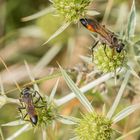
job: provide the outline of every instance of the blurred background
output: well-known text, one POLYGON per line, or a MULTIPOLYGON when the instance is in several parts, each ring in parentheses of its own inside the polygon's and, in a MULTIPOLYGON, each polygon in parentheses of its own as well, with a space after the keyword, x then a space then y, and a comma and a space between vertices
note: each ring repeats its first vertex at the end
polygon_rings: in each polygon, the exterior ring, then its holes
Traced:
MULTIPOLYGON (((9 91, 16 88, 13 79, 17 81, 20 86, 28 83, 31 81, 24 63, 25 60, 27 62, 36 80, 49 75, 57 71, 57 61, 62 67, 72 69, 76 68, 78 74, 83 76, 83 71, 92 71, 93 66, 88 66, 83 63, 79 56, 82 55, 86 56, 90 56, 90 47, 94 41, 90 36, 80 24, 80 23, 75 24, 71 24, 66 30, 54 39, 45 45, 41 46, 63 23, 63 17, 59 17, 54 14, 48 14, 46 15, 31 21, 23 22, 22 18, 33 14, 38 12, 43 9, 48 7, 52 4, 47 0, 26 0, 22 1, 16 0, 0 0, 0 55, 6 63, 11 74, 9 74, 1 62, 0 65, 0 75, 2 83, 3 83, 5 92, 9 91)), ((92 9, 99 12, 100 14, 94 17, 99 21, 103 23, 107 27, 117 33, 124 31, 127 25, 128 14, 130 11, 132 0, 94 0, 91 6, 92 9)), ((88 93, 89 99, 93 101, 93 103, 97 110, 100 110, 105 101, 109 106, 114 98, 113 91, 112 86, 110 82, 102 84, 92 91, 88 93), (97 94, 92 93, 100 93, 103 92, 108 92, 111 100, 105 100, 97 94)), ((0 124, 6 123, 15 120, 18 115, 17 105, 11 104, 5 104, 0 110, 0 124)), ((137 124, 140 124, 140 112, 136 112, 125 120, 120 122, 116 128, 125 133, 134 128, 137 124), (128 121, 131 119, 131 122, 128 121)), ((70 138, 72 134, 71 128, 60 124, 58 124, 57 132, 56 136, 50 132, 49 140, 66 140, 70 138), (64 134, 66 135, 64 138, 64 134)), ((79 114, 78 109, 83 110, 79 102, 75 99, 59 109, 61 113, 67 115, 79 114)), ((120 109, 130 103, 140 101, 140 97, 131 89, 132 94, 130 94, 130 90, 126 91, 126 95, 120 108, 120 109)), ((57 78, 54 79, 40 82, 38 85, 42 93, 49 95, 50 92, 57 78)), ((40 130, 36 133, 29 131, 19 136, 16 140, 21 140, 25 139, 30 140, 36 140, 40 138, 40 130)), ((70 91, 66 85, 63 80, 60 81, 56 97, 59 98, 69 93, 70 91)), ((136 34, 140 41, 140 1, 136 0, 137 21, 136 30, 136 34)), ((9 136, 21 127, 16 127, 1 127, 5 138, 9 136)), ((18 98, 19 96, 19 92, 20 91, 16 90, 7 94, 9 97, 18 98)), ((138 132, 126 139, 128 140, 140 140, 140 134, 138 132)), ((134 83, 135 84, 131 86, 139 93, 139 82, 133 79, 134 83)), ((76 76, 72 75, 73 80, 77 82, 79 87, 83 85, 84 83, 79 84, 76 76)), ((99 74, 92 76, 92 81, 101 75, 99 74)))

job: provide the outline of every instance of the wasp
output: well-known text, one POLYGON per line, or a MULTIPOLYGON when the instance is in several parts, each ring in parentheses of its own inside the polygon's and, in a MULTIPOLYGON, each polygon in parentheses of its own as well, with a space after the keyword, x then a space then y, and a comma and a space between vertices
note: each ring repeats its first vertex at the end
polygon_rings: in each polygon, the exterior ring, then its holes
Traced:
POLYGON ((42 106, 36 106, 36 105, 41 99, 43 102, 43 99, 38 92, 29 87, 25 87, 21 92, 19 102, 20 100, 21 105, 18 109, 22 115, 23 120, 25 120, 26 116, 28 115, 30 119, 31 120, 27 120, 27 121, 31 121, 32 124, 36 125, 38 121, 38 116, 36 110, 36 108, 44 107, 42 106), (26 110, 27 113, 24 115, 23 116, 22 110, 26 110), (36 102, 34 99, 36 96, 36 102), (37 96, 38 93, 38 98, 37 96))
MULTIPOLYGON (((104 46, 105 44, 105 48, 106 48, 106 44, 108 44, 110 48, 115 49, 117 53, 121 53, 121 52, 124 48, 125 44, 124 46, 124 43, 122 43, 122 40, 118 38, 116 34, 113 34, 115 33, 109 30, 110 29, 105 28, 105 26, 98 23, 98 21, 91 19, 83 18, 81 19, 80 20, 80 21, 82 24, 84 26, 89 30, 92 32, 95 32, 100 35, 100 36, 102 40, 103 41, 101 41, 104 46)), ((99 41, 95 42, 95 43, 92 48, 92 52, 94 47, 95 47, 95 45, 96 47, 99 41)))

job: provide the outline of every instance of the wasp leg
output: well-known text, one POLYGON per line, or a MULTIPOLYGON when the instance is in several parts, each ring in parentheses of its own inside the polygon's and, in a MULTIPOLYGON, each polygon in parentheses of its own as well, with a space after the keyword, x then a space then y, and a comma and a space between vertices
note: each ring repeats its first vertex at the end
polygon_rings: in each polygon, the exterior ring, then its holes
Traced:
POLYGON ((28 114, 27 112, 25 115, 23 115, 22 110, 27 108, 23 107, 19 107, 18 109, 20 112, 22 116, 22 120, 26 121, 31 122, 30 120, 24 118, 26 118, 28 114))
POLYGON ((21 97, 19 100, 22 108, 23 106, 24 108, 24 105, 21 97))
POLYGON ((92 59, 92 63, 94 58, 93 51, 94 53, 94 50, 95 46, 96 47, 99 42, 99 40, 95 42, 91 48, 91 51, 92 55, 91 53, 92 59))
POLYGON ((39 102, 41 99, 42 103, 43 101, 42 97, 38 97, 36 101, 33 103, 35 104, 39 102))
POLYGON ((105 54, 108 59, 112 59, 110 58, 109 58, 108 54, 107 56, 106 47, 106 43, 102 43, 103 47, 104 45, 104 50, 105 54))
POLYGON ((42 101, 43 101, 43 99, 39 93, 37 92, 39 91, 35 91, 36 93, 36 95, 37 93, 42 101))
POLYGON ((22 110, 26 109, 23 105, 22 107, 18 107, 18 109, 22 116, 23 121, 27 115, 27 112, 24 116, 22 110))
POLYGON ((39 99, 43 100, 43 99, 39 93, 37 92, 39 91, 35 91, 33 95, 33 97, 36 97, 37 94, 39 97, 39 99))
POLYGON ((26 113, 23 118, 24 121, 27 115, 27 113, 26 113))
POLYGON ((35 104, 41 100, 43 102, 44 102, 43 99, 40 94, 36 91, 35 91, 33 96, 34 98, 37 94, 39 96, 35 102, 34 101, 35 104))

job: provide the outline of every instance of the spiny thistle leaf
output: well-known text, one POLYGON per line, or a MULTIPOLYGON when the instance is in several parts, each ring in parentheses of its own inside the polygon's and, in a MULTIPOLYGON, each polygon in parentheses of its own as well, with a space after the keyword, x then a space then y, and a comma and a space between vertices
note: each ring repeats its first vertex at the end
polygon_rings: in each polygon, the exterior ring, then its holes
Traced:
POLYGON ((116 115, 114 116, 112 120, 113 120, 113 123, 116 123, 121 120, 128 116, 132 113, 138 109, 140 109, 140 104, 134 104, 136 105, 132 105, 127 107, 120 112, 116 115))
POLYGON ((32 128, 31 127, 29 124, 27 124, 23 126, 23 127, 16 131, 16 132, 6 139, 7 140, 15 140, 16 136, 17 137, 24 132, 32 128))
POLYGON ((58 79, 54 87, 53 88, 51 93, 49 97, 48 104, 50 104, 53 100, 56 93, 57 87, 58 87, 59 79, 58 79))
POLYGON ((129 38, 134 36, 134 35, 136 24, 136 13, 135 4, 135 0, 133 0, 133 1, 130 13, 128 21, 127 34, 128 39, 131 39, 129 38))
POLYGON ((64 23, 51 37, 44 43, 40 46, 43 46, 53 39, 54 38, 63 32, 70 24, 69 21, 68 23, 64 23))
POLYGON ((80 90, 74 83, 68 75, 61 66, 59 66, 62 74, 66 82, 70 89, 74 92, 76 96, 84 107, 90 112, 93 112, 94 111, 93 108, 88 100, 80 90))
POLYGON ((57 118, 57 120, 64 124, 73 125, 77 123, 78 121, 78 119, 74 117, 69 116, 59 115, 57 118))
POLYGON ((49 13, 51 13, 56 10, 51 6, 52 7, 49 7, 38 12, 32 15, 22 18, 21 20, 24 22, 36 19, 49 13))
POLYGON ((18 120, 10 122, 0 125, 3 126, 13 126, 22 125, 26 123, 26 121, 18 120))
POLYGON ((119 103, 124 92, 126 86, 128 82, 130 76, 130 72, 128 70, 127 72, 124 77, 125 77, 120 88, 118 93, 116 97, 114 102, 113 103, 113 104, 110 109, 108 113, 107 114, 107 118, 110 118, 108 119, 112 118, 112 116, 114 113, 119 103))
POLYGON ((87 10, 86 14, 90 16, 93 16, 101 14, 100 13, 96 11, 91 10, 87 10))

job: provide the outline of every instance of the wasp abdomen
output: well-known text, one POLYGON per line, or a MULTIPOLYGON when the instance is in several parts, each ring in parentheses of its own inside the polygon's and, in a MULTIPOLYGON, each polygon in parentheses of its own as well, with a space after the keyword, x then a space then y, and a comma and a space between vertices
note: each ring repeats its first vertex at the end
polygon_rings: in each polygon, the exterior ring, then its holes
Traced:
POLYGON ((86 19, 80 19, 80 21, 82 24, 84 26, 89 30, 93 32, 96 32, 96 28, 95 25, 92 24, 92 20, 88 19, 84 18, 86 19))
POLYGON ((30 118, 31 122, 35 125, 36 125, 38 121, 38 117, 39 116, 35 115, 31 117, 30 118))

